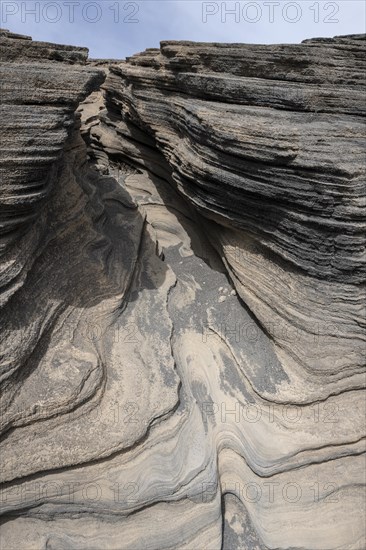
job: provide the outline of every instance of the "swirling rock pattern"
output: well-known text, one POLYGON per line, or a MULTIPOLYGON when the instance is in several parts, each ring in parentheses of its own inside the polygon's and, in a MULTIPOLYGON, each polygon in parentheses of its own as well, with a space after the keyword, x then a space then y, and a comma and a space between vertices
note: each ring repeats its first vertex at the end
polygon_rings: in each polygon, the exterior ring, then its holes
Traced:
POLYGON ((270 46, 169 42, 123 61, 87 60, 86 49, 38 43, 3 30, 0 34, 3 73, 2 118, 4 144, 1 162, 0 232, 1 366, 1 545, 7 549, 155 549, 242 550, 269 549, 360 550, 365 547, 364 516, 364 347, 364 118, 365 37, 359 35, 306 41, 299 45, 270 46))

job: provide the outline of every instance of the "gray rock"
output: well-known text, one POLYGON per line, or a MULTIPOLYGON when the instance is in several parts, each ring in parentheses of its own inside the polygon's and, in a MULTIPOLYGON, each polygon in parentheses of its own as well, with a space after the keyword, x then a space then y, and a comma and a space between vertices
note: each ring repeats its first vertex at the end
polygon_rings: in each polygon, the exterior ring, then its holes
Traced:
POLYGON ((5 549, 210 549, 361 550, 365 545, 364 520, 364 288, 364 113, 365 37, 360 35, 310 40, 298 45, 213 44, 169 41, 126 60, 88 60, 86 48, 40 43, 4 30, 0 31, 2 135, 0 204, 1 430, 1 541, 5 549))

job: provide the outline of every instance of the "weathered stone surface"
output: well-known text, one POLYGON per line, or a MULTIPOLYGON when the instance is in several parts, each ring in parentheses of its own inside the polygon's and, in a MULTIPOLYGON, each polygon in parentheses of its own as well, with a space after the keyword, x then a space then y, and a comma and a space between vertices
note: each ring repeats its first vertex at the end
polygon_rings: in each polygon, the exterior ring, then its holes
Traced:
POLYGON ((0 38, 4 74, 0 216, 1 382, 1 473, 2 547, 9 549, 221 549, 364 549, 364 360, 365 342, 364 289, 364 82, 365 38, 360 36, 314 39, 299 45, 270 46, 168 42, 123 61, 88 60, 86 49, 38 43, 2 30, 0 38))

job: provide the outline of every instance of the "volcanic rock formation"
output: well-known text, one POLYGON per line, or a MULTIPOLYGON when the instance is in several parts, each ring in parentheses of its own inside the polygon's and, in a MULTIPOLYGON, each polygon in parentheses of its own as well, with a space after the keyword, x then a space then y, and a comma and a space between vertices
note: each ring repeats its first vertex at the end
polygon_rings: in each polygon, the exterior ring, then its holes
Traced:
POLYGON ((365 37, 360 35, 310 40, 298 45, 258 45, 169 42, 123 61, 87 60, 87 49, 36 42, 27 37, 0 31, 2 133, 0 207, 1 425, 1 548, 8 550, 114 549, 259 550, 271 549, 344 550, 365 548, 364 452, 365 432, 364 190, 365 37))

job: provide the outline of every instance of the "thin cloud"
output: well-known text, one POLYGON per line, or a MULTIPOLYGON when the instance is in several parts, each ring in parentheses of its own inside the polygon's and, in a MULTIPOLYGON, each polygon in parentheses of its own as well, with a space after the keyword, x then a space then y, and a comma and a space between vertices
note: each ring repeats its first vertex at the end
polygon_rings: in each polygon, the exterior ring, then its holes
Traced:
POLYGON ((18 33, 31 35, 33 39, 68 44, 83 45, 89 48, 91 57, 123 58, 150 47, 158 47, 161 40, 187 40, 211 42, 282 43, 297 43, 307 38, 323 36, 328 37, 343 34, 365 33, 366 8, 364 0, 340 0, 336 2, 307 0, 292 2, 286 0, 230 1, 203 2, 199 0, 149 0, 125 1, 105 0, 93 2, 82 0, 73 2, 60 0, 55 1, 1 0, 1 26, 18 33))

